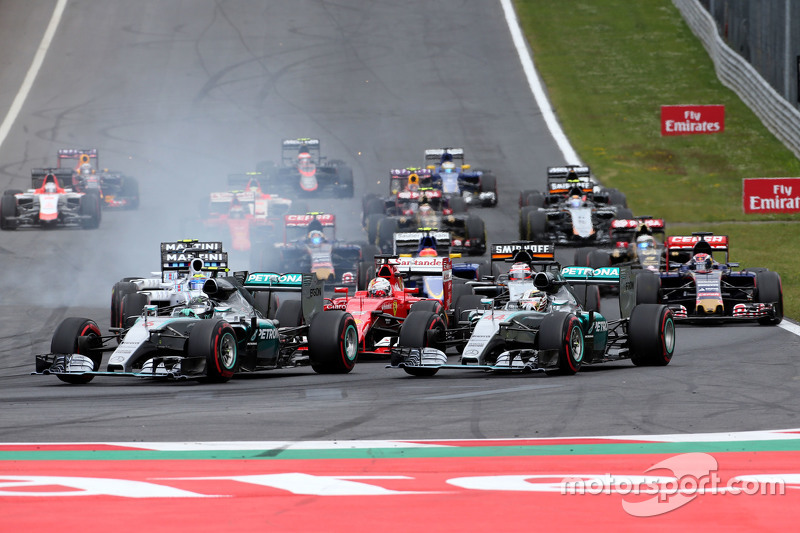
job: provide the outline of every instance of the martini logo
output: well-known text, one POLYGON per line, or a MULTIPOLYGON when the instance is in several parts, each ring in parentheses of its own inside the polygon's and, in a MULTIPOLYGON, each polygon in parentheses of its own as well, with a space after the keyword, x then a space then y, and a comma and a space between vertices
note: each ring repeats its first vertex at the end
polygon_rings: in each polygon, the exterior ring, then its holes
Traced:
POLYGON ((161 243, 161 252, 179 252, 189 248, 200 250, 213 251, 217 251, 222 249, 222 242, 198 242, 186 241, 182 242, 178 241, 179 242, 161 243))
POLYGON ((723 105, 667 105, 661 107, 661 136, 720 133, 724 131, 724 121, 725 109, 723 105))

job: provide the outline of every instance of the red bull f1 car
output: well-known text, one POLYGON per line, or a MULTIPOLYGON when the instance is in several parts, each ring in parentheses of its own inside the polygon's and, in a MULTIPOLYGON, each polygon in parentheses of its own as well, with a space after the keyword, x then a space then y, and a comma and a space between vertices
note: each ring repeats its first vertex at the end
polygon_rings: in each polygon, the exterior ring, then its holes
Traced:
POLYGON ((103 207, 111 208, 134 209, 138 208, 140 200, 138 179, 113 170, 99 167, 99 154, 97 149, 59 149, 57 155, 58 167, 72 169, 74 188, 80 191, 97 190, 100 195, 103 207))

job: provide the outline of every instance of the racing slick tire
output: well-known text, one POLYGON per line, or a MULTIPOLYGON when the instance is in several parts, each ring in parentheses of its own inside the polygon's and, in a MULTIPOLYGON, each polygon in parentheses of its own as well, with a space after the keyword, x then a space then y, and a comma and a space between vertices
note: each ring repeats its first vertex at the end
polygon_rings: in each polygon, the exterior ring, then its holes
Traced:
POLYGON ((758 323, 762 325, 777 325, 782 321, 783 315, 783 297, 781 279, 778 273, 773 271, 756 272, 757 303, 770 303, 774 305, 775 313, 774 318, 768 317, 758 319, 758 323))
POLYGON ((495 197, 494 200, 488 200, 483 202, 482 205, 486 207, 493 207, 497 205, 498 201, 497 181, 495 176, 491 174, 482 174, 480 181, 480 189, 482 193, 489 192, 493 192, 495 197))
POLYGON ((16 230, 18 224, 16 220, 10 220, 9 217, 15 217, 17 208, 16 199, 13 195, 14 191, 6 191, 0 200, 0 229, 5 230, 16 230))
POLYGON ((137 179, 132 177, 125 177, 123 181, 120 193, 120 196, 127 200, 126 209, 138 209, 140 200, 139 189, 139 184, 137 179))
POLYGON ((527 196, 525 200, 527 206, 537 209, 541 207, 545 207, 546 201, 546 196, 538 191, 531 191, 527 196))
POLYGON ((577 248, 574 253, 573 264, 577 266, 589 266, 588 258, 590 253, 595 250, 592 248, 584 248, 577 248))
POLYGON ((452 214, 462 214, 467 212, 468 206, 464 198, 460 197, 451 197, 448 202, 448 207, 452 210, 452 214))
POLYGON ((528 213, 526 224, 527 235, 526 240, 544 242, 547 226, 547 216, 545 212, 537 210, 528 213))
POLYGON ((573 290, 579 302, 585 311, 595 311, 599 313, 602 299, 600 289, 597 285, 584 285, 586 288, 584 292, 583 287, 575 287, 573 290))
POLYGON ((394 235, 398 230, 398 223, 396 219, 384 217, 379 222, 376 245, 383 251, 389 253, 393 253, 394 239, 394 235))
POLYGON ((627 208, 623 207, 618 207, 616 211, 615 217, 616 219, 625 220, 633 218, 633 214, 631 210, 627 208))
POLYGON ((129 327, 128 322, 131 317, 137 317, 141 315, 145 307, 148 303, 148 296, 143 293, 134 292, 132 293, 126 294, 121 298, 120 307, 120 313, 119 318, 121 322, 121 327, 125 328, 129 327))
POLYGON ((128 282, 123 280, 114 284, 112 290, 110 314, 110 326, 113 328, 117 328, 122 327, 123 322, 121 318, 121 309, 123 297, 129 294, 136 293, 138 289, 135 283, 128 282))
POLYGON ((635 366, 666 366, 671 360, 675 347, 675 325, 672 311, 666 305, 640 304, 633 308, 628 324, 628 341, 631 360, 635 366))
POLYGON ((340 310, 331 310, 317 313, 311 320, 308 335, 308 348, 312 368, 316 373, 325 374, 340 374, 349 373, 354 367, 357 361, 359 346, 358 332, 355 321, 350 313, 340 310))
POLYGON ((381 213, 371 213, 366 216, 365 227, 367 234, 367 240, 369 244, 378 246, 378 231, 382 220, 387 217, 381 213))
POLYGON ((24 191, 15 189, 11 189, 9 190, 4 191, 3 195, 6 196, 13 196, 17 194, 20 194, 24 191))
POLYGON ((261 312, 264 317, 270 318, 274 318, 275 311, 271 307, 272 298, 271 297, 271 293, 267 291, 254 291, 253 296, 255 303, 255 307, 261 312))
POLYGON ((285 300, 277 306, 274 317, 278 322, 278 327, 297 327, 303 324, 303 319, 302 300, 285 300))
POLYGON ((203 381, 213 383, 221 383, 229 381, 236 371, 238 364, 238 348, 236 335, 232 327, 224 319, 213 319, 199 320, 190 331, 187 346, 187 356, 204 358, 206 362, 205 375, 203 381))
POLYGON ((626 195, 622 192, 615 188, 607 189, 609 197, 609 204, 623 207, 627 208, 627 200, 626 195))
POLYGON ((588 255, 587 260, 588 266, 593 269, 605 268, 611 266, 611 259, 610 255, 606 252, 602 250, 592 250, 588 255))
POLYGON ((453 283, 451 300, 452 304, 452 307, 454 310, 459 297, 464 296, 469 296, 474 295, 474 290, 472 286, 465 283, 453 283))
POLYGON ((340 166, 337 166, 338 182, 339 187, 336 191, 336 196, 342 198, 352 198, 354 195, 354 186, 352 169, 342 163, 340 166))
POLYGON ((472 294, 464 294, 455 299, 454 308, 454 319, 456 323, 468 322, 469 312, 473 310, 481 309, 483 306, 482 302, 483 296, 472 294))
POLYGON ((93 191, 94 192, 87 192, 81 200, 80 211, 82 216, 87 217, 80 221, 83 229, 95 229, 99 227, 101 216, 101 200, 99 194, 93 191))
POLYGON ((360 263, 358 284, 357 286, 357 290, 367 290, 369 282, 375 277, 375 267, 374 262, 365 260, 360 263))
MULTIPOLYGON (((68 317, 59 324, 54 332, 51 342, 51 354, 80 354, 95 346, 99 347, 101 343, 101 332, 95 321, 86 318, 74 317, 68 317)), ((95 377, 91 375, 69 375, 57 374, 58 379, 68 384, 87 384, 95 377)), ((93 371, 99 371, 103 355, 85 354, 93 361, 93 371)))
POLYGON ((482 218, 475 216, 468 216, 465 222, 466 236, 465 234, 466 239, 471 240, 479 239, 479 243, 478 246, 472 246, 468 251, 468 255, 482 255, 486 253, 486 244, 487 238, 485 224, 482 218))
MULTIPOLYGON (((411 311, 401 325, 398 343, 400 347, 424 348, 428 347, 441 350, 446 328, 445 322, 440 314, 425 310, 411 311)), ((431 376, 437 374, 438 368, 425 368, 403 367, 407 374, 420 377, 431 376)))
POLYGON ((573 375, 579 371, 584 357, 585 341, 579 318, 571 313, 553 313, 542 320, 539 330, 539 350, 558 350, 557 369, 550 372, 565 375, 573 375))
POLYGON ((518 232, 520 240, 528 240, 528 235, 527 224, 528 214, 536 209, 530 206, 525 205, 521 208, 519 212, 518 219, 518 232))
POLYGON ((447 324, 446 311, 440 301, 431 299, 432 300, 424 300, 413 303, 409 309, 409 315, 413 312, 431 312, 439 315, 447 324))
POLYGON ((527 198, 530 193, 539 192, 538 190, 522 190, 521 192, 520 190, 519 201, 519 207, 520 209, 528 205, 527 202, 527 198))
POLYGON ((657 274, 645 270, 635 273, 634 284, 635 304, 655 304, 659 303, 660 279, 657 274))
POLYGON ((372 214, 376 214, 385 215, 385 203, 383 199, 374 194, 370 194, 365 196, 362 202, 363 215, 365 219, 372 214))

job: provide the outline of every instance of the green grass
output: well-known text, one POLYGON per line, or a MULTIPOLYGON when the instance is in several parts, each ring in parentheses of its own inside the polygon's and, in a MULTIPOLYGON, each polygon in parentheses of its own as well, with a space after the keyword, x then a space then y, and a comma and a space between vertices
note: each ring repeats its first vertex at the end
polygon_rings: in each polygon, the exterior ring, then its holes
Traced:
POLYGON ((519 17, 534 54, 534 59, 563 128, 582 160, 606 186, 617 187, 627 194, 629 206, 635 214, 647 214, 666 219, 668 234, 682 234, 702 230, 728 234, 731 240, 731 259, 745 266, 763 266, 779 272, 783 281, 786 316, 800 319, 800 280, 790 260, 800 255, 800 240, 794 237, 800 215, 744 215, 742 205, 742 177, 800 176, 800 161, 769 132, 738 96, 719 82, 708 54, 669 0, 603 0, 515 0, 519 17), (660 130, 660 105, 719 104, 726 106, 725 130, 722 134, 661 137, 660 130))

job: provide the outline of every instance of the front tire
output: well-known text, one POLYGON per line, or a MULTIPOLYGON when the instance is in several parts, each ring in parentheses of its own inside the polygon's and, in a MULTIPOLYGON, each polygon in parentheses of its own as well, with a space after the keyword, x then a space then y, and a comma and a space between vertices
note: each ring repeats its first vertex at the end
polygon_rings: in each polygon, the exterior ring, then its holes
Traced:
POLYGON ((354 367, 357 361, 359 346, 358 332, 355 321, 349 313, 339 310, 331 310, 318 313, 312 319, 308 335, 308 345, 312 368, 315 372, 323 374, 340 374, 349 373, 354 367))
POLYGON ((403 347, 422 348, 430 347, 431 348, 441 349, 446 329, 445 322, 440 314, 429 310, 418 310, 410 312, 401 325, 400 330, 398 344, 403 347))
POLYGON ((221 383, 229 381, 234 374, 238 364, 238 349, 236 336, 234 330, 225 320, 215 319, 199 320, 190 332, 187 349, 187 356, 204 358, 206 362, 206 372, 205 381, 213 383, 221 383))
MULTIPOLYGON (((81 354, 81 350, 86 351, 85 347, 99 346, 101 342, 101 331, 94 321, 86 318, 70 317, 63 320, 56 329, 51 340, 51 354, 81 354), (80 341, 80 337, 89 338, 84 341, 80 341)), ((81 374, 71 375, 59 374, 57 379, 70 384, 87 384, 95 377, 91 375, 81 374)), ((100 368, 102 355, 94 355, 84 354, 91 358, 93 363, 93 371, 97 372, 100 368)))
POLYGON ((759 324, 764 325, 777 325, 782 321, 783 315, 783 299, 781 279, 777 272, 769 271, 756 272, 757 301, 760 303, 772 303, 775 309, 775 318, 762 318, 758 320, 759 324))
POLYGON ((666 366, 670 362, 674 352, 675 344, 675 327, 673 313, 666 305, 660 305, 645 304, 634 307, 628 325, 628 340, 631 359, 635 366, 666 366))

